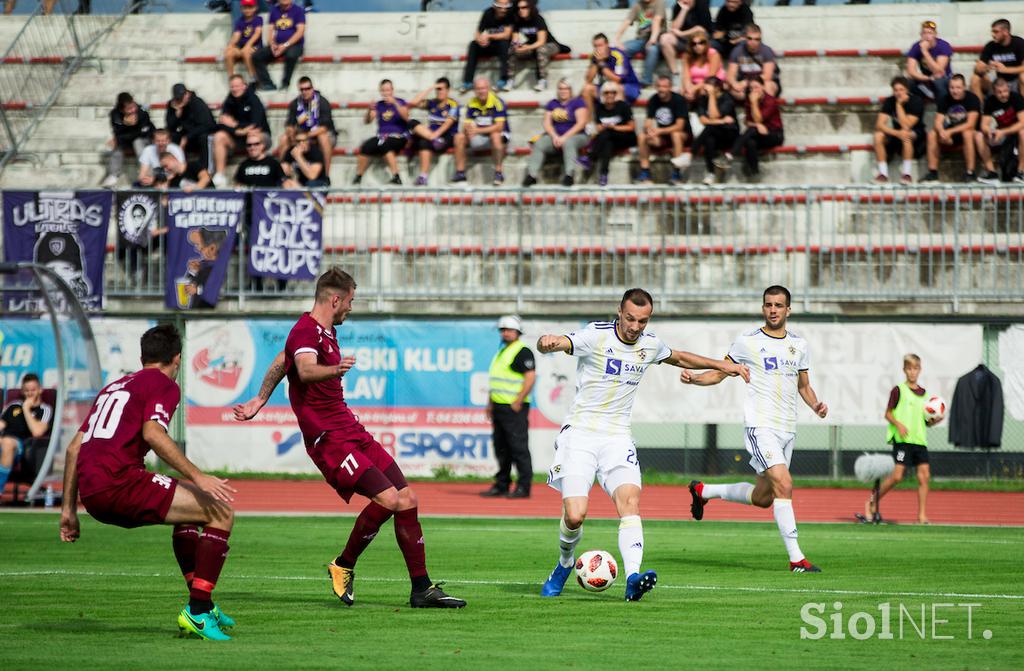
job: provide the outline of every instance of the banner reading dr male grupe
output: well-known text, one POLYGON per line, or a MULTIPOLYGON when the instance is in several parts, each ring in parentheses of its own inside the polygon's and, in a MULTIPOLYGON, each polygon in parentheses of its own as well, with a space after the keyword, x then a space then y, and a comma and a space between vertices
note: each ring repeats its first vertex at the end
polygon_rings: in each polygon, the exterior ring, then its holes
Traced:
POLYGON ((251 276, 269 277, 281 279, 314 280, 319 275, 322 252, 322 215, 324 207, 323 194, 295 191, 279 192, 257 191, 252 193, 252 217, 249 232, 249 255, 248 269, 251 276))
MULTIPOLYGON (((4 232, 3 236, 4 260, 10 262, 34 262, 50 268, 65 280, 86 310, 97 310, 102 307, 104 260, 112 197, 109 191, 95 192, 87 191, 69 192, 4 191, 3 196, 4 232)), ((40 305, 29 305, 43 300, 39 298, 7 298, 8 309, 15 311, 39 309, 40 305)))
POLYGON ((168 260, 164 302, 169 308, 183 310, 216 306, 226 274, 244 208, 245 195, 236 193, 197 192, 170 194, 168 202, 168 260))

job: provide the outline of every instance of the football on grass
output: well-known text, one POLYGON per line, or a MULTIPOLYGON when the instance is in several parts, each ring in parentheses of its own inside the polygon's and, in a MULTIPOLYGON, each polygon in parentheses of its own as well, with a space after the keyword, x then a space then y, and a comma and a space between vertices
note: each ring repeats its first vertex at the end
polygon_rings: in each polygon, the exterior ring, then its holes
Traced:
POLYGON ((606 590, 615 582, 618 572, 617 562, 613 555, 607 552, 599 550, 594 550, 583 553, 577 560, 575 566, 578 584, 584 589, 591 592, 600 592, 606 590))
POLYGON ((947 407, 946 401, 940 396, 934 395, 929 398, 924 407, 926 418, 930 420, 941 419, 945 416, 947 407))

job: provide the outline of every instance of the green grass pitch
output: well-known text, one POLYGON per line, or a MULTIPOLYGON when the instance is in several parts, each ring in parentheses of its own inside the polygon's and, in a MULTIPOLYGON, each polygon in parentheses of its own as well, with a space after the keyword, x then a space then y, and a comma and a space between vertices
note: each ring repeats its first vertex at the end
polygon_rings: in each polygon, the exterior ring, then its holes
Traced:
MULTIPOLYGON (((350 517, 240 517, 235 525, 229 558, 216 593, 217 602, 240 623, 228 644, 178 639, 175 616, 187 597, 170 548, 170 528, 154 527, 129 531, 97 524, 84 515, 82 539, 72 546, 58 542, 56 514, 0 513, 0 668, 192 669, 403 668, 608 669, 621 668, 770 669, 1020 669, 1024 667, 1024 539, 1020 529, 802 524, 802 549, 826 571, 819 575, 791 575, 774 524, 694 522, 645 522, 645 567, 659 571, 659 586, 639 603, 623 603, 623 577, 606 593, 592 595, 570 583, 559 599, 541 599, 538 588, 557 559, 556 520, 431 518, 423 520, 432 579, 447 581, 446 590, 470 601, 463 611, 410 610, 405 569, 389 523, 358 563, 355 606, 347 609, 330 593, 324 566, 340 549, 353 521, 350 517), (801 639, 801 627, 813 636, 820 629, 800 616, 807 603, 823 604, 824 637, 801 639), (876 631, 863 641, 849 635, 850 620, 863 637, 870 616, 876 631), (881 638, 885 603, 890 604, 889 639, 881 638), (833 640, 834 619, 840 619, 845 638, 833 640)), ((618 555, 615 521, 588 521, 579 550, 606 549, 618 555)))

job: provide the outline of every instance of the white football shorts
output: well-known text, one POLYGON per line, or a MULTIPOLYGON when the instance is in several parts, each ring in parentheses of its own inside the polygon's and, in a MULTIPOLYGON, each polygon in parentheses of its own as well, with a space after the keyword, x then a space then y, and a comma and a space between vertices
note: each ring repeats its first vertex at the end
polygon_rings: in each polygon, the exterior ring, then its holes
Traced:
POLYGON ((588 496, 595 479, 609 496, 622 484, 641 486, 641 476, 635 443, 629 435, 612 435, 582 431, 568 426, 561 431, 556 439, 554 459, 548 474, 548 485, 561 493, 563 498, 588 496))
POLYGON ((789 468, 795 439, 795 433, 779 431, 771 428, 757 428, 745 427, 744 443, 747 450, 751 455, 750 466, 760 475, 773 466, 782 464, 789 468))

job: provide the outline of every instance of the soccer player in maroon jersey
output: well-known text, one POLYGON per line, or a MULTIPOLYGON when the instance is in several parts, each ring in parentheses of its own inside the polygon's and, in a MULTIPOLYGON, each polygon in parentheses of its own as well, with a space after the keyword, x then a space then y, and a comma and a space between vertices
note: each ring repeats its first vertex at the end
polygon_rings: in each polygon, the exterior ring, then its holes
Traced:
POLYGON ((352 277, 338 267, 333 267, 318 278, 314 305, 311 311, 302 315, 290 332, 283 352, 279 353, 267 372, 257 396, 233 408, 236 420, 245 421, 253 418, 266 403, 279 382, 287 374, 289 381, 289 398, 303 436, 307 452, 326 480, 347 503, 355 492, 369 498, 370 502, 358 516, 342 553, 327 566, 334 593, 349 607, 354 603, 353 581, 356 561, 388 519, 394 516, 395 534, 412 582, 410 605, 415 608, 462 608, 466 602, 446 594, 428 578, 422 529, 418 518, 417 499, 396 462, 360 423, 345 402, 340 379, 355 365, 355 357, 342 357, 334 326, 342 323, 351 311, 356 285, 352 277))
POLYGON ((76 505, 79 493, 84 507, 98 521, 127 528, 158 524, 173 525, 172 547, 189 590, 190 601, 178 614, 180 632, 209 640, 230 640, 221 630, 235 623, 212 602, 212 593, 225 562, 234 513, 230 504, 235 489, 224 480, 203 473, 189 461, 166 432, 179 401, 181 392, 175 381, 181 360, 181 336, 172 324, 151 328, 141 337, 141 369, 104 387, 67 450, 60 531, 61 541, 74 542, 81 535, 76 505), (146 471, 143 459, 150 449, 187 480, 146 471))

